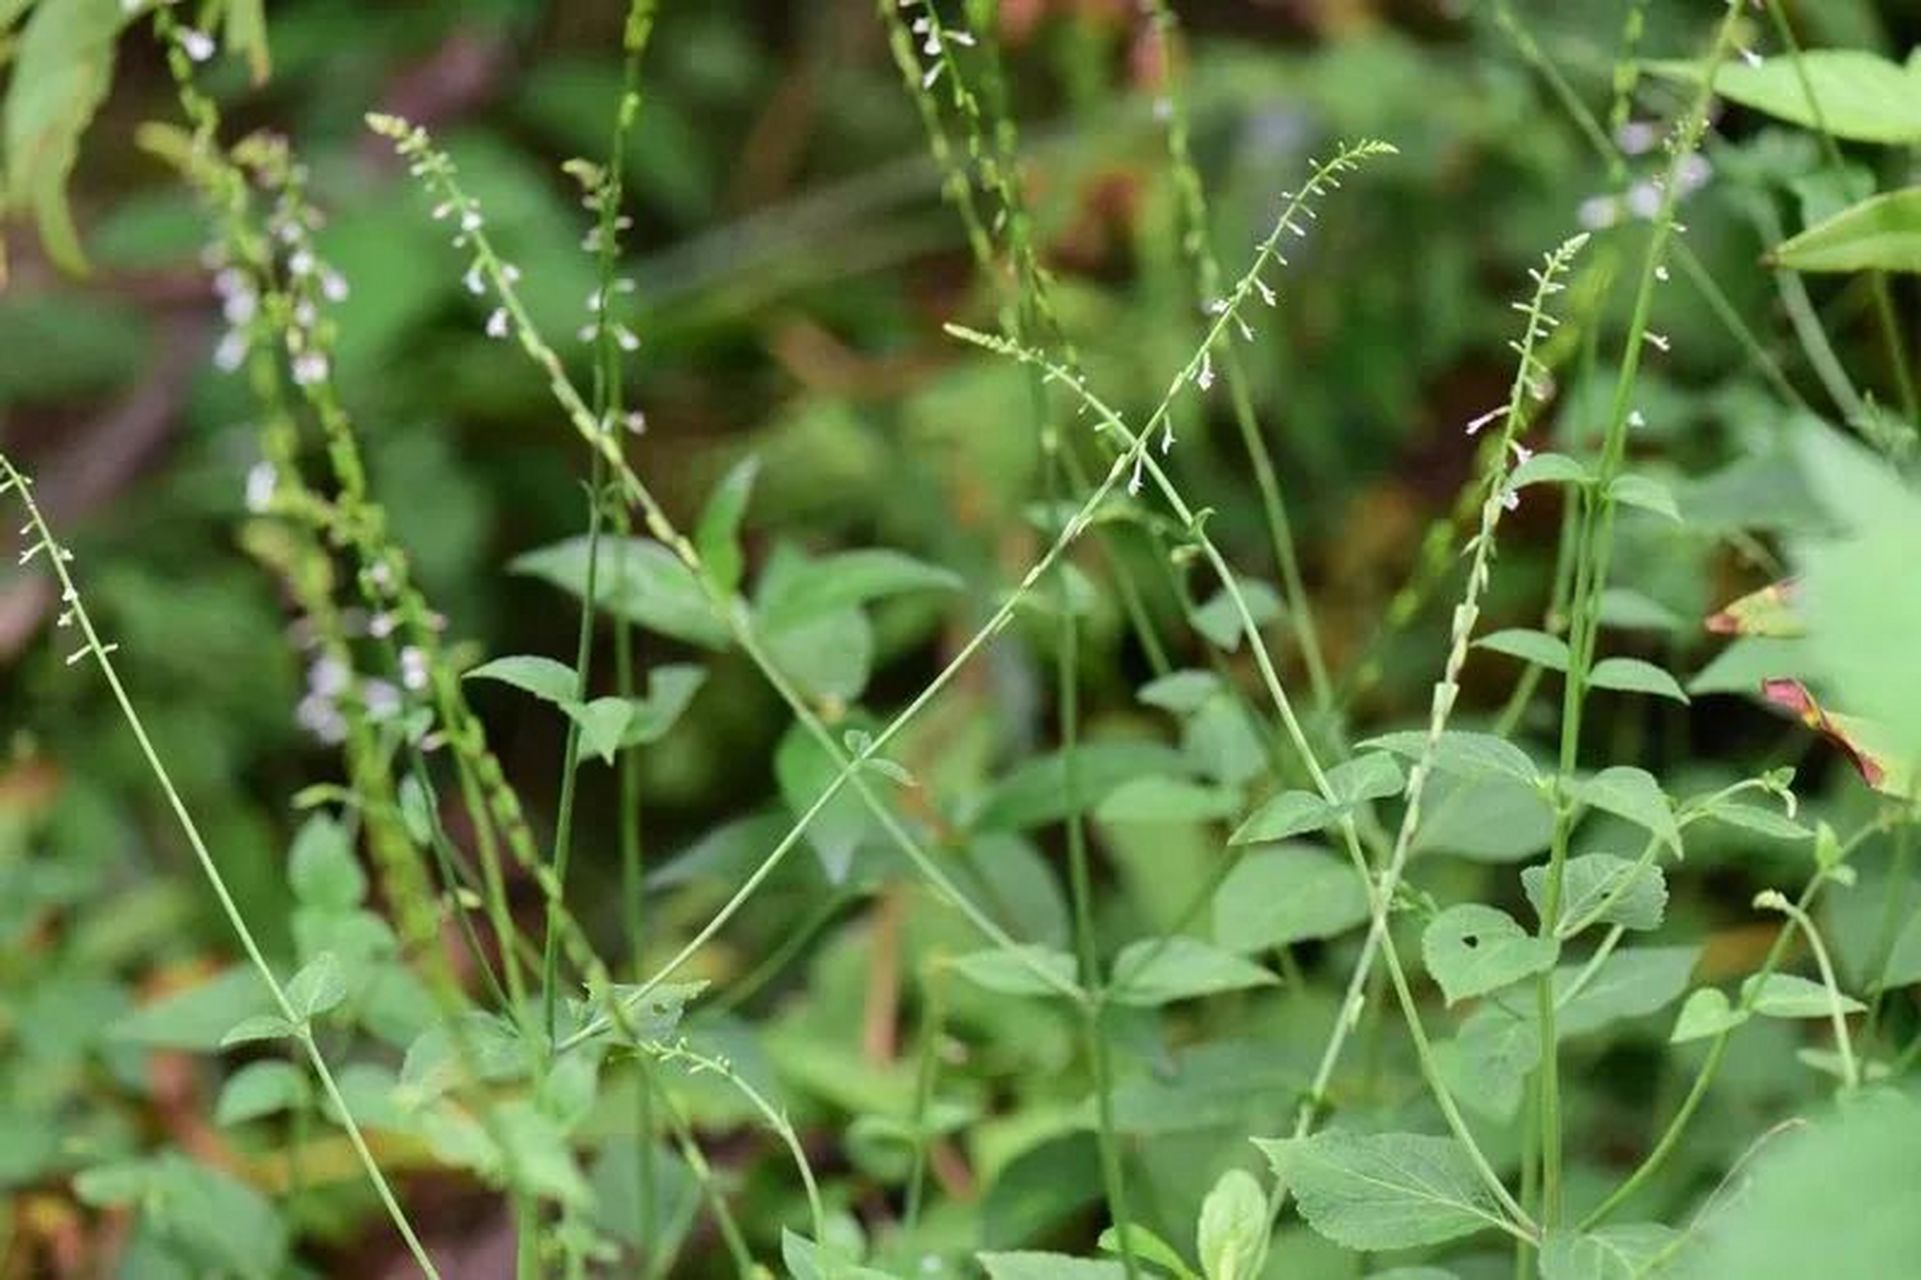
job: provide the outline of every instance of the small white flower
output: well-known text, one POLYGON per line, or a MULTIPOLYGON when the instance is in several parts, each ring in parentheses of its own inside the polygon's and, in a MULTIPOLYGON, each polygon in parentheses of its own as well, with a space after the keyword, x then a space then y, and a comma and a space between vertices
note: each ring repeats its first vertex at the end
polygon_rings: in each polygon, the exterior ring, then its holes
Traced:
POLYGON ((1277 305, 1277 296, 1274 290, 1258 277, 1252 281, 1264 304, 1271 308, 1277 305))
POLYGON ((475 263, 469 267, 462 278, 463 287, 471 294, 477 296, 483 295, 485 288, 485 284, 479 264, 475 263))
POLYGON ((311 386, 322 382, 329 376, 330 367, 326 355, 310 351, 299 355, 292 361, 292 370, 294 381, 300 386, 311 386))
POLYGON ((488 317, 485 323, 485 332, 490 338, 501 339, 506 337, 509 331, 509 315, 505 308, 495 308, 488 317))
POLYGON ((641 345, 639 337, 624 325, 616 323, 611 328, 616 341, 623 351, 632 352, 637 350, 641 345))
POLYGON ((1505 489, 1501 500, 1503 508, 1509 511, 1517 510, 1520 503, 1519 491, 1511 486, 1505 489))
POLYGON ((1617 130, 1616 141, 1622 151, 1629 156, 1641 155, 1652 149, 1660 139, 1660 129, 1652 122, 1630 121, 1625 123, 1617 130))
POLYGON ((328 301, 336 303, 345 301, 350 291, 347 281, 338 271, 328 268, 322 271, 320 278, 321 292, 328 301))
POLYGON ((1739 52, 1745 64, 1751 68, 1759 68, 1763 66, 1765 60, 1753 50, 1746 47, 1740 47, 1739 52))
POLYGON ((410 691, 419 692, 427 687, 429 674, 426 656, 423 651, 414 646, 405 646, 399 656, 402 683, 410 691))
POLYGON ((1597 195, 1582 201, 1578 209, 1577 218, 1583 228, 1590 231, 1600 230, 1614 225, 1619 216, 1619 206, 1612 197, 1597 195))
POLYGON ((191 60, 197 63, 204 63, 212 57, 216 49, 215 41, 205 33, 193 28, 182 28, 179 34, 179 42, 182 49, 191 60))
POLYGON ((254 464, 247 472, 244 489, 245 508, 256 514, 266 511, 271 505, 278 483, 277 470, 272 464, 263 460, 254 464))
POLYGON ((288 268, 291 273, 297 276, 305 276, 311 274, 316 268, 316 258, 311 251, 303 247, 295 251, 288 259, 288 268))
POLYGON ((1659 282, 1666 283, 1670 278, 1670 273, 1668 268, 1664 265, 1657 265, 1654 272, 1655 279, 1659 282))
POLYGON ((238 370, 245 361, 250 349, 250 340, 245 330, 235 329, 224 334, 214 350, 213 361, 215 368, 224 373, 232 373, 238 370))
POLYGON ((1524 465, 1535 456, 1533 451, 1519 441, 1512 441, 1510 446, 1516 461, 1516 465, 1524 465))
POLYGON ((347 734, 347 725, 331 698, 310 694, 299 701, 295 713, 296 722, 324 745, 332 746, 344 741, 347 734))
POLYGON ((1663 352, 1671 350, 1671 343, 1665 335, 1654 331, 1649 331, 1644 334, 1645 341, 1651 346, 1663 352))
POLYGON ((368 623, 368 634, 377 639, 384 639, 392 635, 396 628, 398 622, 392 614, 384 611, 373 614, 368 623))
POLYGON ((521 271, 511 263, 502 263, 499 269, 501 276, 508 284, 516 284, 521 278, 521 271))
POLYGON ((362 683, 361 690, 362 699, 369 718, 377 722, 391 720, 400 713, 403 703, 401 693, 391 682, 377 679, 367 679, 362 683))
POLYGON ((1627 210, 1634 216, 1643 219, 1653 219, 1659 212, 1663 196, 1660 189, 1653 181, 1642 181, 1631 185, 1626 197, 1627 210))
POLYGON ((308 686, 311 693, 326 698, 333 698, 346 691, 351 684, 352 674, 344 664, 333 657, 323 656, 312 663, 308 673, 308 686))
POLYGON ((1194 377, 1195 384, 1204 392, 1210 389, 1214 382, 1215 376, 1211 361, 1211 352, 1203 351, 1201 363, 1194 377))
POLYGON ((1644 428, 1648 423, 1643 413, 1638 409, 1634 409, 1628 414, 1627 423, 1632 428, 1644 428))
POLYGON ((944 67, 944 62, 933 62, 923 73, 921 79, 921 86, 923 90, 931 88, 939 77, 944 67))
POLYGON ((631 434, 637 436, 645 434, 648 425, 645 413, 639 410, 632 410, 625 415, 624 424, 627 431, 631 434))
POLYGON ((463 232, 472 233, 478 231, 484 224, 484 219, 478 211, 470 208, 462 212, 459 224, 463 232))

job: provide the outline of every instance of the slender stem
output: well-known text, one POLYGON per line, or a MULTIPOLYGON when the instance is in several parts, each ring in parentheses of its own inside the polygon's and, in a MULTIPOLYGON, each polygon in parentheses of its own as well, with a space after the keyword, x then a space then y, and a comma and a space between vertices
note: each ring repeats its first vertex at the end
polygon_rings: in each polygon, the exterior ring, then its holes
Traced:
POLYGON ((191 814, 160 757, 110 655, 112 647, 103 643, 67 569, 70 554, 56 541, 32 495, 30 480, 17 470, 9 457, 0 453, 0 492, 15 491, 27 515, 36 546, 47 557, 60 588, 61 601, 85 641, 79 655, 90 658, 100 671, 121 714, 241 946, 314 1071, 378 1197, 421 1272, 432 1280, 440 1276, 381 1170, 314 1037, 310 1022, 292 1004, 256 940, 191 814))
MULTIPOLYGON (((1599 629, 1599 602, 1608 578, 1616 503, 1611 486, 1623 468, 1632 398, 1649 329, 1654 297, 1676 226, 1675 211, 1682 188, 1681 167, 1699 147, 1718 70, 1730 53, 1741 12, 1740 0, 1728 0, 1697 94, 1678 129, 1641 272, 1607 424, 1598 476, 1586 503, 1584 526, 1576 548, 1578 570, 1570 620, 1570 663, 1565 677, 1555 823, 1542 898, 1541 934, 1547 938, 1559 927, 1564 875, 1575 809, 1566 792, 1578 762, 1582 712, 1599 629)), ((1562 1211, 1563 1144, 1554 994, 1551 974, 1543 974, 1535 985, 1542 1040, 1538 1082, 1541 1140, 1541 1216, 1549 1229, 1559 1225, 1562 1211)))

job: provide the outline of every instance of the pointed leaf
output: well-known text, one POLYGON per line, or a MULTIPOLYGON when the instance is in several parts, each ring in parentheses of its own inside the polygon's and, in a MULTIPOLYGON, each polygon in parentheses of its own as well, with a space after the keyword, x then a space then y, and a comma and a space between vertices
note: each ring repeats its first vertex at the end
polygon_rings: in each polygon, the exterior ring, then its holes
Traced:
POLYGON ((1062 982, 1073 983, 1076 971, 1075 960, 1071 955, 1053 948, 1029 944, 1018 949, 1023 954, 1019 958, 1005 949, 983 950, 955 958, 950 963, 964 978, 988 990, 1004 994, 1043 997, 1060 996, 1062 991, 1035 972, 1035 966, 1057 976, 1062 982))
POLYGON ((1226 876, 1213 899, 1214 941, 1237 953, 1255 953, 1303 941, 1333 937, 1361 924, 1370 916, 1366 890, 1355 870, 1341 859, 1305 845, 1283 845, 1249 852, 1226 876))
POLYGON ((1720 988, 1706 987, 1692 992, 1684 1003, 1669 1038, 1669 1043, 1680 1043, 1716 1035, 1740 1025, 1750 1017, 1748 1011, 1735 1008, 1720 988))
POLYGON ((1743 982, 1744 1001, 1749 1001, 1754 1012, 1762 1016, 1790 1019, 1807 1018, 1825 1018, 1831 1016, 1837 1004, 1843 1014, 1866 1012, 1866 1006, 1860 1001, 1843 993, 1832 993, 1822 984, 1796 975, 1775 973, 1765 976, 1756 993, 1756 974, 1743 982))
MULTIPOLYGON (((1433 766, 1440 771, 1468 778, 1496 775, 1531 785, 1540 781, 1540 772, 1528 755, 1503 738, 1487 734, 1450 730, 1442 733, 1436 747, 1433 766)), ((1377 737, 1359 744, 1362 748, 1375 747, 1390 751, 1404 759, 1417 760, 1426 753, 1428 735, 1417 732, 1400 732, 1377 737)))
POLYGON ((1339 820, 1342 812, 1317 795, 1302 791, 1285 791, 1265 802, 1230 836, 1230 845, 1277 841, 1323 829, 1339 820))
POLYGON ((1528 662, 1556 671, 1566 671, 1569 663, 1569 648, 1564 640, 1537 630, 1516 628, 1493 632, 1474 641, 1475 647, 1520 658, 1528 662))
POLYGON ((1346 1248, 1370 1252, 1438 1244, 1504 1222, 1499 1211, 1477 1177, 1469 1159, 1455 1139, 1409 1134, 1357 1135, 1330 1130, 1305 1139, 1255 1140, 1268 1156, 1281 1183, 1292 1188, 1302 1214, 1317 1233, 1346 1248))
MULTIPOLYGON (((1777 265, 1801 272, 1847 272, 1864 271, 1921 272, 1921 186, 1872 196, 1816 224, 1778 246, 1769 257, 1777 265)), ((1915 86, 1921 89, 1921 77, 1916 77, 1915 86)))
POLYGON ((1705 629, 1714 634, 1795 638, 1806 634, 1805 623, 1799 612, 1798 585, 1793 579, 1774 583, 1734 600, 1705 620, 1705 629))
POLYGON ((1575 783, 1571 789, 1574 798, 1587 805, 1607 811, 1643 827, 1667 844, 1679 856, 1682 850, 1681 837, 1671 802, 1650 773, 1632 766, 1615 766, 1575 783))
MULTIPOLYGON (((1668 897, 1665 876, 1659 867, 1602 852, 1569 858, 1564 867, 1561 903, 1561 937, 1570 937, 1575 924, 1606 923, 1643 931, 1660 927, 1668 897)), ((1539 864, 1522 870, 1524 892, 1539 917, 1546 888, 1547 867, 1539 864)))
POLYGON ((1232 790, 1206 786, 1174 777, 1148 776, 1128 781, 1111 792, 1096 809, 1096 815, 1103 823, 1185 823, 1217 821, 1229 817, 1240 808, 1240 796, 1232 790))
POLYGON ((1589 682, 1593 687, 1619 691, 1641 693, 1664 697, 1686 704, 1691 700, 1676 680, 1668 672, 1643 660, 1621 657, 1610 657, 1597 662, 1589 674, 1589 682))
POLYGON ((739 533, 760 465, 758 455, 749 455, 730 470, 710 496, 696 527, 695 544, 703 564, 715 584, 723 593, 730 594, 737 590, 742 578, 744 561, 739 542, 739 533))
MULTIPOLYGON (((689 567, 668 548, 650 538, 603 538, 599 542, 595 594, 598 609, 627 620, 654 632, 714 650, 728 648, 731 633, 689 567)), ((511 562, 511 571, 540 578, 579 598, 585 594, 590 543, 584 535, 521 555, 511 562)))
POLYGON ((1122 949, 1114 964, 1109 997, 1120 1004, 1149 1007, 1222 992, 1278 983, 1274 974, 1244 958, 1191 937, 1174 935, 1163 938, 1138 940, 1122 949))
MULTIPOLYGON (((1921 140, 1921 101, 1917 101, 1914 71, 1869 51, 1848 49, 1808 49, 1795 56, 1774 56, 1750 65, 1729 60, 1720 66, 1714 82, 1715 92, 1735 102, 1787 122, 1812 129, 1824 128, 1841 140, 1901 145, 1921 140)), ((1667 61, 1648 64, 1655 74, 1699 82, 1704 71, 1698 62, 1667 61)))
POLYGON ((288 981, 285 991, 288 1003, 301 1019, 311 1019, 332 1009, 346 999, 348 991, 344 975, 336 957, 329 951, 316 956, 288 981))
POLYGON ((534 655, 516 655, 496 659, 467 671, 462 678, 492 680, 507 684, 551 703, 566 704, 575 701, 579 680, 574 669, 553 659, 534 655))
POLYGON ((1676 523, 1682 523, 1682 516, 1671 492, 1665 485, 1649 477, 1628 472, 1617 477, 1609 487, 1608 494, 1616 502, 1636 507, 1664 517, 1676 523))

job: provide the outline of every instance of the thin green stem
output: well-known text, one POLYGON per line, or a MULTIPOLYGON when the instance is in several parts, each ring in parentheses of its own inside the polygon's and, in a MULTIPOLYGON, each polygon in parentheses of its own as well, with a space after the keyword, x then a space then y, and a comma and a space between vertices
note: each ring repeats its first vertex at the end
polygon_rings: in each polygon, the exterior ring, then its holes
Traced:
POLYGON ((119 710, 245 954, 311 1066, 338 1118, 372 1187, 419 1269, 431 1280, 440 1276, 372 1153, 314 1037, 310 1022, 295 1008, 256 940, 191 814, 160 757, 110 655, 114 647, 102 643, 89 612, 72 579, 68 565, 71 554, 56 541, 31 493, 31 481, 16 469, 9 456, 0 453, 0 494, 14 491, 25 510, 33 536, 32 545, 45 555, 58 582, 62 607, 85 641, 73 660, 89 657, 100 671, 119 710))

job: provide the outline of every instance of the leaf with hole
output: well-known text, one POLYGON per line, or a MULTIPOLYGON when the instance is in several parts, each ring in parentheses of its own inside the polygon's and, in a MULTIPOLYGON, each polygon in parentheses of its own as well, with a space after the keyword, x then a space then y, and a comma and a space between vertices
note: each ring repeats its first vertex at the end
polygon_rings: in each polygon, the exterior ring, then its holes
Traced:
MULTIPOLYGON (((1568 858, 1563 873, 1559 936, 1570 937, 1580 928, 1599 923, 1619 925, 1626 929, 1647 931, 1660 927, 1668 899, 1665 875, 1658 866, 1601 852, 1568 858)), ((1522 880, 1526 896, 1539 918, 1546 889, 1548 867, 1539 865, 1523 869, 1522 880)))
POLYGON ((1529 934, 1509 914, 1484 904, 1459 904, 1440 913, 1427 925, 1422 936, 1422 955, 1429 973, 1441 988, 1448 1004, 1491 992, 1552 967, 1560 953, 1557 941, 1529 934))

